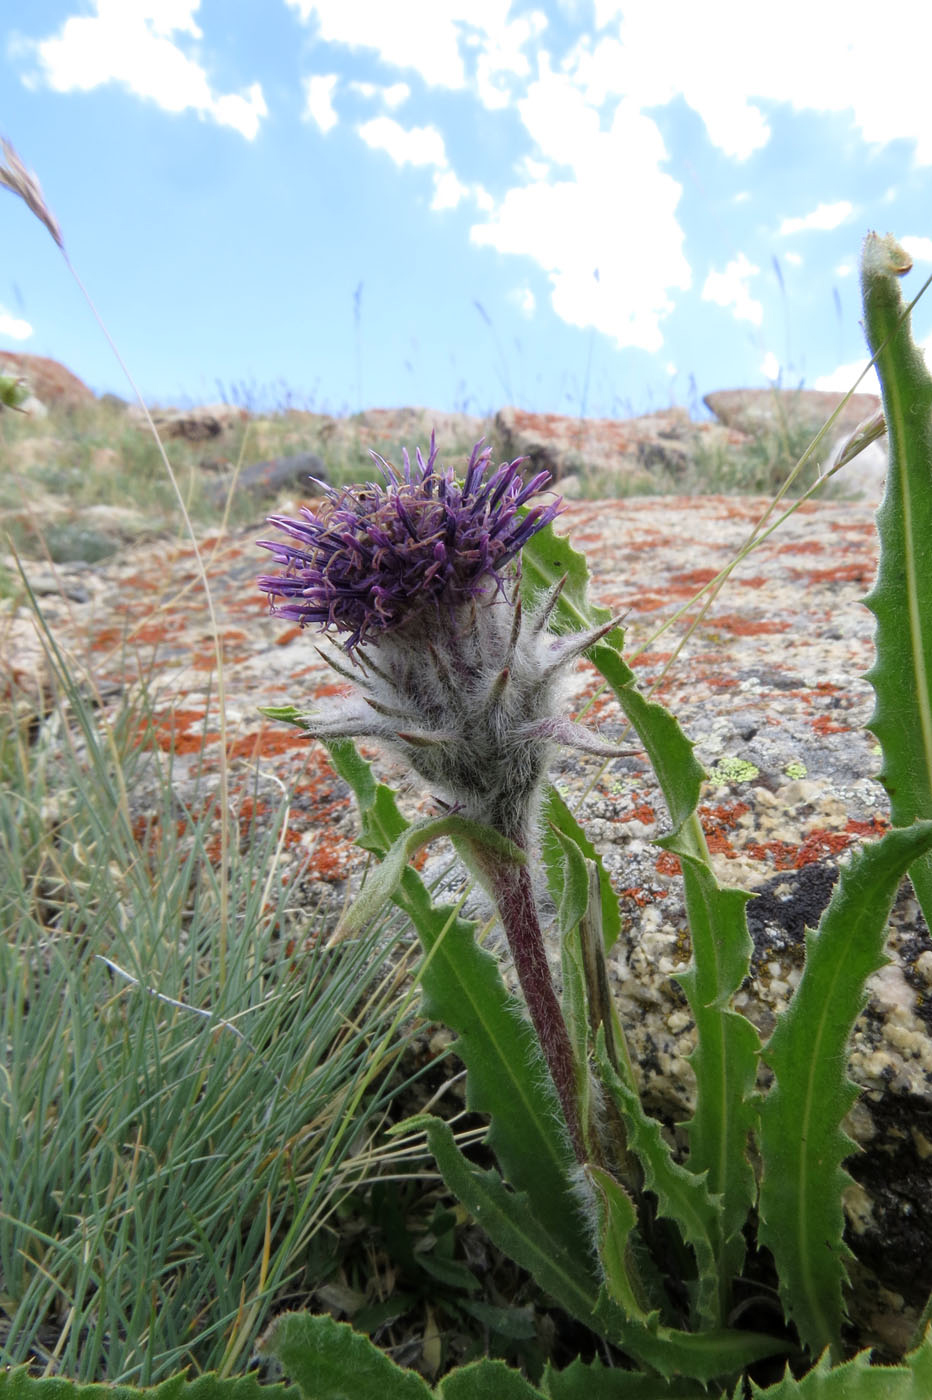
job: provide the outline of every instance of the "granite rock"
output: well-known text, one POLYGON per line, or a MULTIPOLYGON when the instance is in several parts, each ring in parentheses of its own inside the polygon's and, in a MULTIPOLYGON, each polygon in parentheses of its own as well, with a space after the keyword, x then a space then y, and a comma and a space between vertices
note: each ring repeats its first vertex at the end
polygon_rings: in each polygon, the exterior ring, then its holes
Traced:
MULTIPOLYGON (((703 402, 724 425, 752 434, 767 430, 777 430, 786 422, 802 425, 815 434, 842 403, 845 397, 844 393, 807 389, 743 389, 721 390, 706 395, 703 402)), ((838 438, 854 432, 860 423, 881 410, 881 401, 876 395, 857 393, 852 395, 833 424, 832 437, 838 438)))
POLYGON ((209 485, 210 498, 220 506, 225 502, 230 491, 247 494, 256 498, 269 497, 290 490, 306 497, 321 495, 321 487, 314 483, 326 480, 326 468, 321 458, 312 452, 303 452, 252 463, 235 474, 223 474, 209 485))
MULTIPOLYGON (((244 425, 249 421, 249 414, 245 409, 225 404, 204 405, 188 410, 150 408, 150 416, 161 437, 165 439, 183 439, 193 442, 209 441, 244 425)), ((150 431, 146 416, 137 403, 127 409, 130 419, 143 431, 150 431)))
POLYGON ((58 406, 69 408, 93 403, 95 399, 93 392, 73 373, 54 359, 18 352, 0 351, 0 373, 22 378, 35 397, 47 408, 58 406))
POLYGON ((531 413, 511 406, 498 411, 493 422, 493 440, 498 458, 526 457, 532 471, 549 470, 562 489, 566 477, 580 471, 602 477, 606 485, 619 494, 646 494, 656 491, 659 484, 683 482, 700 447, 739 447, 748 439, 740 432, 709 423, 692 423, 686 408, 674 407, 627 420, 583 419, 554 414, 531 413))

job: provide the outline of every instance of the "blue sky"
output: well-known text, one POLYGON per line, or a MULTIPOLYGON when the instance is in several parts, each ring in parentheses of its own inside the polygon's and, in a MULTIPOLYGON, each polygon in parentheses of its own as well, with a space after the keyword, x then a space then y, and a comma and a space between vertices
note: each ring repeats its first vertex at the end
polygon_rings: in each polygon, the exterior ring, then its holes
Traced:
MULTIPOLYGON (((74 262, 149 402, 185 404, 235 396, 337 412, 405 404, 483 413, 509 402, 533 410, 612 417, 697 400, 713 389, 777 382, 848 389, 864 361, 857 279, 858 246, 867 229, 895 232, 916 261, 904 290, 913 295, 932 270, 932 117, 927 97, 932 5, 904 0, 892 21, 874 3, 785 0, 778 8, 746 0, 548 0, 543 5, 477 0, 34 0, 14 7, 0 40, 0 129, 39 178, 74 262)), ((57 357, 99 392, 129 390, 49 236, 18 201, 0 194, 0 347, 57 357)), ((916 337, 932 347, 932 294, 915 314, 916 337)))

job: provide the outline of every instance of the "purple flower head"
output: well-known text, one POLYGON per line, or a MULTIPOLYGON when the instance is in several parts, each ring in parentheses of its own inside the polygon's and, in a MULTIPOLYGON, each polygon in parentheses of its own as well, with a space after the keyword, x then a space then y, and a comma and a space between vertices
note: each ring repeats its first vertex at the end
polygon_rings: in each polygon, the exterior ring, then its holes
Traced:
POLYGON ((353 691, 302 717, 303 727, 321 739, 372 737, 390 744, 451 806, 524 846, 530 838, 536 801, 553 742, 605 754, 605 745, 566 720, 562 695, 564 677, 576 658, 615 624, 559 636, 548 628, 564 582, 523 608, 514 561, 528 540, 557 516, 561 501, 525 508, 525 504, 550 478, 545 471, 524 484, 517 460, 492 469, 490 449, 476 444, 462 479, 437 464, 433 435, 427 460, 418 452, 413 466, 405 452, 401 470, 374 454, 386 482, 330 491, 317 509, 303 508, 301 519, 269 517, 286 538, 283 542, 263 541, 284 571, 258 580, 277 616, 337 633, 355 664, 351 670, 337 658, 326 658, 337 674, 353 683, 353 691))
POLYGON ((560 500, 523 511, 526 502, 551 479, 544 471, 525 484, 519 472, 521 458, 491 470, 491 449, 481 441, 474 446, 463 481, 450 468, 438 467, 434 434, 426 463, 419 448, 413 467, 405 449, 401 471, 376 453, 371 454, 384 472, 385 484, 371 483, 338 491, 328 488, 325 500, 314 510, 302 506, 300 519, 271 515, 269 522, 291 539, 258 543, 271 551, 284 573, 259 577, 259 587, 269 595, 272 613, 303 625, 313 624, 347 634, 346 652, 398 629, 428 609, 452 611, 467 603, 502 593, 507 569, 530 537, 554 519, 562 508, 560 500))

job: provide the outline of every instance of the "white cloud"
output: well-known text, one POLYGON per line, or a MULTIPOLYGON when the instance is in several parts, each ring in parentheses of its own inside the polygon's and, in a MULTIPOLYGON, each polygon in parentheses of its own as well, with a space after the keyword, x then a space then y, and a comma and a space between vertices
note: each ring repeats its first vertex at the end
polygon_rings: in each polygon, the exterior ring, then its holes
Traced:
POLYGON ((478 95, 483 104, 490 110, 505 108, 514 101, 516 89, 514 79, 525 80, 531 76, 531 64, 524 50, 528 45, 535 44, 548 25, 547 17, 540 11, 536 10, 510 21, 502 20, 483 36, 484 42, 480 41, 476 73, 478 95))
POLYGON ((33 327, 25 320, 15 316, 8 312, 4 307, 0 306, 0 335, 15 340, 26 340, 34 334, 33 327))
POLYGON ((338 122, 338 116, 333 106, 332 97, 338 81, 338 74, 312 75, 305 80, 306 101, 304 115, 313 120, 323 133, 330 131, 338 122))
POLYGON ((445 170, 436 173, 434 177, 435 192, 430 207, 434 210, 439 210, 456 208, 461 201, 469 195, 469 187, 463 184, 451 170, 445 170))
POLYGON ((551 282, 553 310, 575 327, 592 327, 613 338, 618 346, 637 346, 653 352, 664 343, 659 322, 672 310, 669 289, 689 287, 692 275, 683 253, 683 233, 674 215, 682 187, 660 168, 667 156, 657 125, 628 102, 619 103, 606 130, 602 129, 599 116, 567 75, 553 73, 544 55, 539 76, 517 109, 537 149, 552 163, 564 168, 560 179, 539 179, 508 189, 486 222, 474 225, 469 234, 473 243, 532 259, 547 272, 551 282), (632 217, 631 193, 637 190, 637 215, 632 217))
POLYGON ((844 262, 837 265, 834 271, 835 276, 841 278, 845 278, 853 274, 855 270, 854 265, 846 262, 844 262))
POLYGON ((434 195, 429 208, 435 211, 456 208, 466 198, 472 199, 479 209, 484 211, 494 207, 494 202, 486 190, 479 184, 465 185, 451 169, 436 170, 433 177, 434 183, 434 195))
POLYGON ((409 164, 433 166, 443 169, 448 165, 443 137, 438 128, 431 126, 405 128, 392 118, 381 116, 361 124, 356 128, 363 141, 372 148, 384 150, 397 165, 409 164))
MULTIPOLYGON (((669 158, 652 109, 684 101, 703 121, 710 141, 735 162, 747 160, 768 144, 778 108, 840 114, 868 140, 914 139, 918 158, 932 160, 932 132, 921 96, 906 98, 901 88, 925 92, 925 53, 932 49, 932 20, 917 20, 908 46, 886 31, 879 46, 891 61, 880 73, 876 24, 867 22, 869 0, 850 0, 843 41, 832 8, 786 0, 778 17, 762 31, 758 11, 743 0, 708 0, 705 5, 668 7, 651 0, 595 0, 596 21, 559 62, 547 52, 548 5, 512 17, 510 0, 353 0, 285 0, 321 41, 375 54, 387 72, 414 73, 429 87, 466 91, 489 110, 509 106, 526 128, 525 149, 513 157, 511 188, 497 188, 495 202, 451 168, 440 124, 407 130, 383 117, 358 128, 361 137, 402 163, 422 165, 432 173, 434 210, 458 207, 469 193, 488 213, 469 231, 472 243, 535 262, 550 279, 554 310, 572 325, 594 327, 623 345, 660 348, 662 321, 692 279, 677 211, 681 188, 668 172, 669 158)), ((738 260, 708 279, 705 293, 740 317, 760 325, 763 308, 749 293, 749 265, 738 260)), ((841 200, 784 223, 781 233, 835 228, 855 211, 841 200)), ((748 202, 751 186, 747 182, 734 201, 748 202)))
MULTIPOLYGON (((815 378, 814 385, 815 389, 839 392, 846 392, 853 387, 867 363, 866 358, 838 366, 828 374, 815 378)), ((880 384, 875 370, 872 367, 857 386, 856 392, 880 395, 880 384)))
POLYGON ((781 367, 779 359, 772 351, 768 351, 765 356, 761 364, 760 369, 763 376, 771 383, 778 383, 781 375, 781 367))
POLYGON ((904 249, 915 262, 932 262, 932 238, 925 236, 907 236, 898 240, 904 249))
POLYGON ((801 266, 803 263, 803 257, 797 253, 792 251, 788 251, 783 254, 786 262, 793 266, 801 266))
POLYGON ((410 95, 411 90, 407 83, 399 82, 377 90, 387 106, 393 110, 403 103, 410 95))
POLYGON ((735 47, 740 47, 744 33, 753 33, 754 48, 759 47, 759 21, 751 6, 746 16, 737 11, 728 24, 729 44, 709 43, 716 30, 714 3, 698 6, 677 5, 675 22, 671 23, 670 8, 647 0, 630 0, 610 33, 593 41, 589 34, 580 39, 568 63, 595 107, 623 94, 642 109, 668 104, 676 98, 683 99, 699 114, 713 143, 734 159, 743 160, 768 142, 771 130, 761 109, 749 100, 749 85, 741 66, 734 63, 735 47))
POLYGON ((508 294, 508 300, 519 309, 522 315, 529 319, 533 316, 536 309, 536 299, 534 293, 528 286, 524 286, 513 288, 508 294))
POLYGON ((784 218, 778 231, 778 235, 787 235, 809 230, 830 231, 836 228, 848 218, 854 210, 852 204, 847 201, 838 201, 830 204, 821 203, 810 213, 801 217, 784 218))
MULTIPOLYGON (((435 0, 395 0, 391 5, 379 0, 356 0, 350 5, 344 0, 285 0, 304 23, 313 22, 321 39, 329 43, 341 43, 353 48, 375 49, 383 61, 400 69, 415 69, 428 84, 459 89, 465 85, 466 75, 460 52, 456 8, 449 3, 437 4, 435 0)), ((469 6, 461 2, 462 20, 469 19, 469 6)), ((476 22, 481 24, 481 12, 476 22)))
MULTIPOLYGON (((867 364, 867 357, 838 366, 828 374, 818 377, 814 382, 814 388, 839 392, 846 392, 854 387, 857 379, 867 364)), ((857 386, 855 393, 869 393, 880 396, 881 389, 876 370, 872 367, 857 386)), ((923 339, 916 342, 924 356, 928 367, 932 370, 932 332, 923 339)))
POLYGON ((540 8, 511 19, 511 0, 399 0, 388 5, 382 0, 302 0, 285 0, 303 22, 313 26, 322 41, 375 51, 384 64, 417 72, 426 84, 457 90, 470 84, 467 68, 475 67, 475 92, 488 109, 504 108, 516 98, 516 81, 525 82, 532 71, 526 50, 533 49, 548 24, 547 16, 540 8))
POLYGON ((110 82, 120 83, 136 96, 152 100, 165 110, 176 113, 191 109, 253 140, 267 111, 260 83, 253 83, 241 94, 224 94, 213 91, 206 70, 171 38, 178 33, 196 40, 204 36, 193 19, 201 0, 95 0, 95 13, 67 18, 58 33, 31 45, 40 70, 24 79, 29 87, 42 82, 58 92, 89 91, 110 82))
POLYGON ((410 97, 411 89, 407 83, 399 82, 386 86, 379 85, 368 81, 351 81, 346 85, 352 90, 369 99, 376 98, 381 100, 389 109, 394 110, 410 97))
POLYGON ((928 118, 927 81, 928 55, 932 48, 932 8, 910 6, 908 38, 896 23, 879 23, 872 0, 847 0, 842 27, 838 5, 813 5, 810 0, 785 0, 763 27, 760 9, 741 0, 708 0, 702 5, 678 4, 671 24, 671 7, 652 0, 595 0, 596 28, 609 36, 585 43, 594 56, 604 43, 617 43, 622 53, 604 64, 603 81, 608 92, 625 92, 644 107, 682 97, 702 117, 711 138, 723 151, 739 159, 764 144, 769 127, 759 103, 786 104, 795 109, 848 115, 866 142, 914 141, 917 164, 932 164, 932 126, 928 118))
POLYGON ((763 316, 763 305, 751 297, 749 287, 750 279, 759 273, 760 269, 751 263, 743 253, 739 253, 738 257, 729 262, 723 272, 710 272, 703 287, 702 298, 724 307, 733 307, 734 317, 739 320, 746 320, 760 326, 763 316))

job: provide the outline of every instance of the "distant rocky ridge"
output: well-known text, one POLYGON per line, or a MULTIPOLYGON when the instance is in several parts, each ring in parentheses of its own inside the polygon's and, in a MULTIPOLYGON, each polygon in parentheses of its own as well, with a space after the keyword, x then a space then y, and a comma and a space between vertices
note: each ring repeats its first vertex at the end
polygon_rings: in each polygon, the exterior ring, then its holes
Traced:
MULTIPOLYGON (((689 486, 689 470, 702 453, 714 455, 742 449, 763 433, 785 433, 789 426, 814 436, 842 402, 843 394, 804 389, 786 390, 772 388, 723 390, 707 395, 704 401, 715 420, 693 420, 684 407, 671 407, 625 420, 587 418, 534 412, 508 405, 489 419, 416 407, 374 409, 344 418, 290 409, 285 416, 307 422, 309 442, 318 447, 384 448, 386 442, 427 448, 432 430, 445 457, 455 457, 484 435, 498 458, 525 456, 534 470, 548 469, 568 497, 578 493, 578 473, 605 486, 605 496, 644 494, 689 486)), ((262 417, 225 402, 190 409, 156 408, 151 414, 163 438, 218 443, 249 420, 253 425, 249 454, 237 477, 237 489, 262 492, 305 483, 308 476, 323 474, 321 456, 302 451, 287 457, 262 456, 262 417)), ((0 372, 21 376, 41 405, 71 408, 95 402, 93 393, 79 378, 52 359, 0 351, 0 372)), ((839 446, 864 421, 881 410, 878 397, 857 393, 848 400, 815 457, 825 471, 839 446)), ((845 490, 877 503, 886 467, 884 446, 876 444, 843 469, 845 490)), ((125 411, 147 429, 143 412, 131 404, 125 411)), ((228 483, 221 477, 215 484, 219 496, 228 483)))

